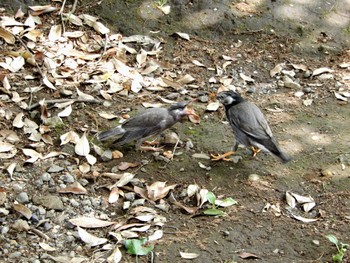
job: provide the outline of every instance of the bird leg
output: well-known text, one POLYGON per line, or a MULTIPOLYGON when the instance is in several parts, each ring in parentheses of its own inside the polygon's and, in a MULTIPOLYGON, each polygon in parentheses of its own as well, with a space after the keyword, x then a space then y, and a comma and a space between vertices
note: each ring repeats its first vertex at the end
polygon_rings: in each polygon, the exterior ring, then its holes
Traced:
POLYGON ((258 153, 262 150, 261 149, 257 147, 251 146, 250 145, 250 149, 253 151, 252 156, 253 157, 255 157, 257 154, 258 153))
POLYGON ((226 158, 229 156, 235 153, 237 151, 229 151, 231 152, 227 152, 223 154, 219 154, 217 155, 211 154, 212 159, 210 160, 217 161, 222 160, 226 161, 230 161, 230 158, 226 158))
POLYGON ((153 141, 144 141, 143 144, 150 146, 155 146, 161 144, 157 141, 156 140, 155 138, 153 141))

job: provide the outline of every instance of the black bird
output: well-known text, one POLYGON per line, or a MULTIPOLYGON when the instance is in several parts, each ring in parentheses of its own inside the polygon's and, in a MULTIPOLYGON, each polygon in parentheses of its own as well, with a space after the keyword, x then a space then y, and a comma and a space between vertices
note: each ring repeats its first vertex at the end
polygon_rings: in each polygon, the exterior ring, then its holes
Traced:
POLYGON ((137 146, 140 146, 143 141, 148 138, 159 134, 165 130, 169 128, 181 120, 181 118, 185 116, 192 115, 198 117, 198 116, 193 110, 186 107, 189 103, 189 101, 184 102, 179 102, 170 106, 168 109, 164 108, 153 108, 147 109, 135 116, 129 119, 121 125, 106 131, 102 132, 97 135, 97 140, 104 141, 116 136, 120 136, 115 142, 116 146, 120 146, 135 140, 137 141, 137 146))
POLYGON ((213 156, 214 160, 226 159, 226 157, 237 151, 238 145, 241 144, 252 149, 254 157, 261 149, 270 152, 279 157, 283 162, 287 162, 291 160, 291 158, 279 148, 277 143, 268 124, 264 115, 256 105, 248 101, 247 101, 236 92, 232 91, 224 91, 217 94, 217 99, 225 106, 226 116, 230 124, 235 135, 235 143, 233 147, 233 151, 219 156, 213 156))

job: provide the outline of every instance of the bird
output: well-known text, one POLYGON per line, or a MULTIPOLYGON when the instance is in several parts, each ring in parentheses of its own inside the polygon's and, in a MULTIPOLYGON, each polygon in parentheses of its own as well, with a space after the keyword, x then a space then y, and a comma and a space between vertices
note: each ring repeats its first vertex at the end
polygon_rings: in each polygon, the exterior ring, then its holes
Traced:
POLYGON ((234 154, 237 151, 239 144, 249 147, 253 152, 253 157, 261 150, 267 151, 277 156, 285 163, 290 161, 291 157, 281 150, 278 145, 277 141, 274 137, 267 121, 261 110, 254 104, 246 100, 237 92, 230 90, 228 91, 223 91, 217 94, 217 99, 224 105, 227 119, 232 129, 235 136, 235 142, 233 147, 233 151, 228 152, 222 155, 212 155, 213 160, 228 160, 227 156, 234 154))
POLYGON ((187 106, 191 101, 182 101, 171 105, 169 108, 153 108, 147 109, 127 120, 121 125, 100 133, 96 136, 99 141, 105 141, 111 138, 119 136, 113 143, 119 147, 132 141, 137 141, 136 146, 139 148, 143 141, 150 137, 158 135, 178 122, 182 119, 182 117, 191 115, 196 117, 200 117, 191 109, 188 109, 187 106))

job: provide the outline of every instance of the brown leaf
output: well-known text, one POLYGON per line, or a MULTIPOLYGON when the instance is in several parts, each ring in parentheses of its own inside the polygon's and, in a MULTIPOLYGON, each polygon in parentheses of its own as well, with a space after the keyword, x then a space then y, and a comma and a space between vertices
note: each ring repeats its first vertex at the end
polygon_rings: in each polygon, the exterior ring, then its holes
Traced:
POLYGON ((163 198, 168 194, 170 190, 174 189, 177 185, 177 184, 172 185, 168 186, 164 186, 166 185, 166 182, 160 182, 158 181, 149 186, 145 186, 147 187, 147 195, 151 201, 152 200, 155 201, 163 198))
POLYGON ((15 38, 12 33, 8 31, 3 28, 0 27, 0 37, 1 37, 9 44, 14 44, 15 42, 15 38))
POLYGON ((79 183, 77 182, 75 182, 69 186, 65 188, 60 189, 56 192, 61 193, 65 193, 82 194, 87 194, 88 191, 79 183))
POLYGON ((110 226, 116 224, 116 222, 110 221, 106 221, 91 217, 77 217, 79 218, 70 219, 69 222, 74 225, 86 228, 100 228, 110 226))
POLYGON ((239 252, 239 257, 245 259, 257 259, 260 257, 256 255, 248 252, 241 252, 240 254, 239 252))
POLYGON ((14 210, 21 214, 22 215, 27 219, 29 220, 32 216, 32 213, 30 209, 25 206, 21 204, 14 204, 13 206, 14 210))

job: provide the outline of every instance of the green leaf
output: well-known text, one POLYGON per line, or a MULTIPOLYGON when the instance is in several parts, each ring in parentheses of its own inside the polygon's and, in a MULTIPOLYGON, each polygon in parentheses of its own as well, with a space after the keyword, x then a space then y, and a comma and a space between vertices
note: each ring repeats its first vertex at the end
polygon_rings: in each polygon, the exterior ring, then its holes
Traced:
POLYGON ((330 242, 334 244, 338 247, 338 241, 336 237, 334 235, 330 234, 331 235, 326 235, 326 237, 330 242))
POLYGON ((128 253, 134 255, 146 255, 154 249, 154 246, 143 246, 146 242, 146 238, 142 238, 144 239, 135 239, 125 240, 124 243, 125 248, 126 246, 127 252, 128 253))
POLYGON ((223 200, 216 200, 215 203, 217 206, 226 207, 231 206, 237 204, 237 201, 230 197, 228 198, 227 198, 223 200))
POLYGON ((216 198, 214 194, 215 193, 209 192, 206 194, 206 197, 211 204, 215 205, 216 198))
POLYGON ((202 212, 206 215, 213 216, 222 216, 226 215, 226 213, 220 210, 215 208, 210 208, 212 209, 208 209, 202 212))
POLYGON ((339 263, 342 262, 343 258, 343 254, 344 253, 340 252, 339 253, 335 255, 334 254, 332 258, 333 262, 339 263))

